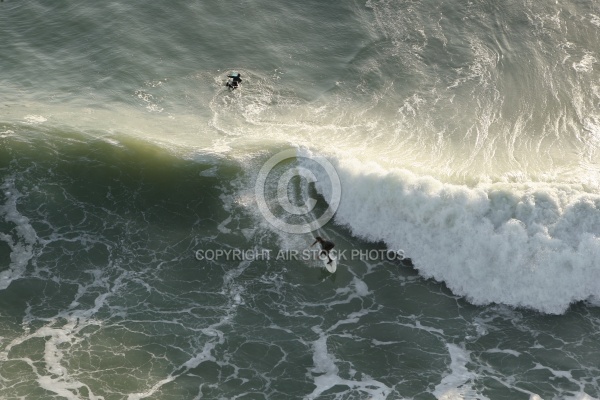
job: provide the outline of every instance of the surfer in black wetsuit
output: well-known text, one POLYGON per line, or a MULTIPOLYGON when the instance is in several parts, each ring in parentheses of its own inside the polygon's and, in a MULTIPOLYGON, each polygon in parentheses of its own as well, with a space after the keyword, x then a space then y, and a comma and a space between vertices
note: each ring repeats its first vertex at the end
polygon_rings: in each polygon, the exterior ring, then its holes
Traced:
POLYGON ((317 236, 315 241, 311 246, 311 247, 315 245, 316 243, 320 243, 322 250, 319 255, 323 254, 327 255, 327 256, 329 260, 327 264, 331 264, 333 260, 331 259, 329 255, 329 251, 333 249, 334 247, 335 246, 333 242, 325 240, 319 236, 317 236))
POLYGON ((228 78, 232 78, 226 84, 231 90, 235 89, 239 87, 242 81, 241 76, 241 74, 237 73, 233 73, 230 75, 228 75, 228 78))

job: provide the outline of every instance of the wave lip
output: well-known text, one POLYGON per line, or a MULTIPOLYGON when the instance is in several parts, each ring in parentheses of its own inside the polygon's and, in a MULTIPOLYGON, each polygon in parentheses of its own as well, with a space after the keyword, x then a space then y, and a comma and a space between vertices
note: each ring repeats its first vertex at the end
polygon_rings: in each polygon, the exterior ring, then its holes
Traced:
POLYGON ((498 303, 537 310, 544 313, 557 314, 564 313, 571 303, 600 297, 600 195, 585 192, 579 185, 544 183, 517 184, 511 183, 488 183, 472 187, 443 183, 431 177, 423 177, 401 169, 387 170, 374 163, 363 163, 353 159, 337 158, 334 162, 344 191, 335 219, 337 223, 348 226, 354 235, 370 241, 383 241, 391 248, 404 250, 422 276, 444 282, 455 294, 463 296, 476 305, 498 303))

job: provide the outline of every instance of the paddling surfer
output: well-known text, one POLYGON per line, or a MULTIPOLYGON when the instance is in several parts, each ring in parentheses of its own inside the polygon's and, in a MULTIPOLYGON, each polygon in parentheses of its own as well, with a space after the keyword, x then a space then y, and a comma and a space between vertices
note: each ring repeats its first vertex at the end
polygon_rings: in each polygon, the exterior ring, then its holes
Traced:
POLYGON ((233 74, 228 75, 228 78, 232 78, 225 84, 232 90, 236 89, 237 88, 241 85, 242 80, 241 78, 241 74, 240 74, 236 72, 231 73, 233 74))

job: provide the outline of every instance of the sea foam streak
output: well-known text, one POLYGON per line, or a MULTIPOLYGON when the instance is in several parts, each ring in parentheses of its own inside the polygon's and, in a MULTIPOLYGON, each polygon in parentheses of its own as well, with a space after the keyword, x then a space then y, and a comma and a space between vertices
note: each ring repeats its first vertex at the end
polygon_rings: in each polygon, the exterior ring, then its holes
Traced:
MULTIPOLYGON (((346 158, 331 159, 340 176, 343 193, 335 221, 349 227, 355 235, 370 241, 384 241, 391 249, 403 249, 423 276, 445 282, 454 293, 463 296, 475 304, 503 303, 512 306, 529 308, 552 314, 563 313, 573 302, 600 297, 600 195, 585 192, 582 187, 575 185, 543 183, 520 184, 510 183, 482 184, 474 188, 443 183, 431 177, 417 176, 406 170, 387 170, 375 163, 364 163, 346 158)), ((327 186, 318 184, 327 178, 318 176, 317 189, 328 199, 327 186)))
POLYGON ((7 199, 4 205, 0 204, 0 216, 6 221, 15 225, 15 233, 14 237, 4 232, 0 232, 0 241, 6 242, 11 249, 11 262, 8 268, 0 272, 0 290, 4 290, 15 280, 20 278, 24 274, 29 261, 33 257, 34 247, 37 242, 37 235, 28 218, 18 212, 17 205, 18 200, 21 194, 16 188, 14 184, 14 179, 9 178, 0 186, 0 190, 3 190, 7 199))

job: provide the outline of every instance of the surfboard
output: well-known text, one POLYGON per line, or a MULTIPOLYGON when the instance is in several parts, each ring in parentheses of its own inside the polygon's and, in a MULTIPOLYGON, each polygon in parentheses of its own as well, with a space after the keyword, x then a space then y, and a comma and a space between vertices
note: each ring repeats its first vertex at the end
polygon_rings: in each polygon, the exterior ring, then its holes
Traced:
POLYGON ((325 268, 326 268, 328 272, 333 273, 335 273, 337 268, 337 260, 335 259, 329 264, 328 265, 328 260, 326 257, 324 261, 325 268))

